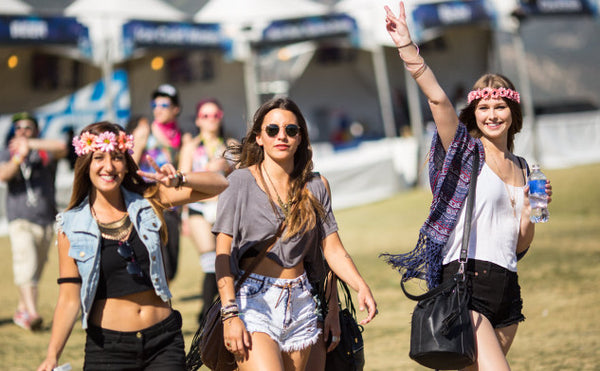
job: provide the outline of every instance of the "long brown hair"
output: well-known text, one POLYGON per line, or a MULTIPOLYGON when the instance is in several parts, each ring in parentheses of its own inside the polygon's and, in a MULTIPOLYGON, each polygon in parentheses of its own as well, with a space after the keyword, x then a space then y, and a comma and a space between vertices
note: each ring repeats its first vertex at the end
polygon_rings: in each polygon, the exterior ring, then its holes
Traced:
MULTIPOLYGON (((312 150, 310 144, 306 121, 298 106, 290 98, 274 98, 261 105, 254 115, 252 126, 243 140, 241 146, 230 147, 228 152, 233 154, 237 160, 239 168, 246 168, 255 164, 259 169, 264 159, 264 148, 256 143, 256 138, 261 132, 265 116, 273 109, 280 109, 292 112, 295 116, 300 129, 300 142, 294 155, 294 167, 290 176, 290 186, 288 194, 288 200, 292 200, 292 206, 287 221, 287 229, 285 238, 313 229, 316 225, 318 218, 325 218, 325 212, 323 206, 317 198, 305 187, 313 176, 312 150)), ((262 177, 262 173, 258 171, 259 176, 262 177)))
MULTIPOLYGON (((162 225, 160 233, 162 244, 166 243, 168 237, 165 223, 163 215, 163 211, 167 206, 162 204, 158 198, 158 185, 148 183, 137 173, 138 167, 131 155, 126 151, 124 154, 126 162, 127 171, 121 185, 126 189, 144 196, 151 204, 153 209, 161 221, 162 225)), ((91 193, 94 188, 89 175, 91 161, 93 156, 93 151, 79 157, 75 160, 73 185, 71 198, 66 210, 73 209, 83 202, 86 197, 91 195, 91 193)), ((121 126, 106 121, 102 121, 88 125, 82 129, 80 134, 87 132, 97 135, 108 131, 117 135, 124 130, 121 126)))
MULTIPOLYGON (((502 99, 506 102, 511 111, 512 123, 508 131, 507 143, 508 149, 511 153, 514 148, 514 135, 522 130, 523 123, 521 105, 513 100, 503 97, 502 99)), ((473 86, 472 90, 482 89, 488 87, 493 89, 502 88, 507 88, 512 90, 516 90, 513 83, 505 76, 498 74, 485 74, 477 80, 473 86)), ((460 111, 459 120, 466 125, 468 132, 474 137, 479 138, 483 135, 477 124, 475 116, 475 108, 481 99, 476 99, 460 111)))

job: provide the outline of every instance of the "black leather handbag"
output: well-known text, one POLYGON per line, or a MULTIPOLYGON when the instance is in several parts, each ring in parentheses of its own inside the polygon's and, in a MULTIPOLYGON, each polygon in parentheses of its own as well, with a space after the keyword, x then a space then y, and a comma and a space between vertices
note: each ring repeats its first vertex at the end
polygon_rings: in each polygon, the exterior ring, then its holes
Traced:
POLYGON ((463 368, 474 363, 476 359, 475 333, 468 308, 469 295, 466 286, 465 264, 466 265, 474 196, 479 166, 479 157, 477 152, 474 160, 466 207, 465 224, 459 261, 460 267, 456 275, 435 288, 422 295, 415 296, 408 293, 405 288, 403 279, 401 283, 401 288, 407 297, 418 302, 413 312, 411 324, 411 335, 409 357, 425 367, 440 370, 454 370, 463 368))
POLYGON ((342 287, 345 297, 345 308, 340 308, 339 317, 341 332, 340 341, 335 349, 328 353, 327 352, 325 370, 328 371, 362 371, 365 363, 364 352, 364 345, 362 335, 363 327, 357 323, 355 309, 352 302, 349 289, 345 283, 338 279, 339 287, 342 287))

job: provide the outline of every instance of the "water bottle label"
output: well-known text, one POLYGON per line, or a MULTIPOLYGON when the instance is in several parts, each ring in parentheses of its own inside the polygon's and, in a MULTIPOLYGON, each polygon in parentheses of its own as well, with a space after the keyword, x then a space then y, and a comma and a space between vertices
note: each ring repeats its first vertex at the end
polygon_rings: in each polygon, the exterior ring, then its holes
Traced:
POLYGON ((546 192, 545 190, 546 180, 542 179, 538 180, 530 180, 529 183, 530 190, 529 191, 530 194, 536 193, 539 194, 545 194, 546 192))

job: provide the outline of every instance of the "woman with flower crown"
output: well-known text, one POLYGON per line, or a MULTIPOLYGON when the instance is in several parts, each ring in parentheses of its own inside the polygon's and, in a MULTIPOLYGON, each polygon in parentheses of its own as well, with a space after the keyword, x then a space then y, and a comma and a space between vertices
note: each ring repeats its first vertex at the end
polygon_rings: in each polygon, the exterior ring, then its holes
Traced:
POLYGON ((37 370, 51 371, 56 366, 81 308, 82 327, 87 331, 84 370, 118 369, 136 370, 151 369, 185 370, 185 355, 181 324, 181 315, 170 306, 171 294, 167 285, 161 249, 167 238, 162 211, 167 208, 215 196, 227 187, 227 180, 218 173, 206 172, 183 174, 170 163, 159 167, 148 157, 156 172, 142 172, 131 157, 133 137, 126 134, 120 126, 107 122, 98 122, 85 127, 79 136, 72 140, 78 157, 75 164, 72 198, 66 210, 57 216, 57 242, 59 257, 59 294, 46 358, 37 370), (143 178, 151 179, 155 183, 146 183, 143 178))
MULTIPOLYGON (((397 255, 383 254, 387 261, 403 273, 403 280, 425 277, 428 287, 432 288, 456 274, 465 220, 464 206, 475 156, 480 157, 467 262, 467 288, 471 295, 469 306, 475 330, 477 361, 466 369, 473 370, 509 370, 506 355, 514 339, 519 322, 523 321, 522 302, 517 274, 517 260, 525 254, 534 237, 535 224, 530 222, 531 207, 529 203, 527 181, 528 165, 524 159, 513 154, 514 137, 523 127, 519 93, 506 77, 496 74, 486 74, 478 79, 467 97, 468 102, 458 116, 448 97, 420 55, 417 45, 412 41, 407 25, 404 5, 401 1, 397 17, 386 5, 386 28, 398 49, 400 57, 428 100, 437 129, 429 156, 429 176, 433 197, 430 214, 421 229, 417 247, 409 253, 397 255)), ((547 181, 546 192, 550 197, 553 189, 547 181)))

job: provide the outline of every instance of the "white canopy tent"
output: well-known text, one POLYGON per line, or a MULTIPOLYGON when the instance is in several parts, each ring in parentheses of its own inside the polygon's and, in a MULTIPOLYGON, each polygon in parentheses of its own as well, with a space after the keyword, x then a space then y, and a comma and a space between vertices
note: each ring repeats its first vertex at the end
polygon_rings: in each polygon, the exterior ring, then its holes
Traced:
POLYGON ((20 15, 25 14, 29 14, 34 9, 30 5, 20 0, 2 0, 0 3, 0 14, 20 15))
POLYGON ((222 25, 226 34, 234 41, 233 50, 234 58, 244 61, 244 73, 247 113, 248 117, 252 117, 254 111, 260 104, 259 100, 257 78, 257 55, 250 45, 260 40, 262 31, 270 21, 292 18, 323 15, 328 13, 329 9, 326 5, 307 0, 258 0, 254 1, 240 0, 211 0, 192 17, 197 22, 216 22, 222 25))
POLYGON ((113 91, 111 84, 114 64, 122 61, 125 57, 124 48, 122 42, 122 27, 129 20, 134 19, 158 21, 182 21, 186 18, 186 14, 174 7, 159 0, 105 0, 101 1, 93 0, 76 0, 64 10, 66 15, 77 17, 79 21, 89 28, 93 54, 92 59, 95 64, 101 67, 108 96, 106 100, 107 112, 107 118, 114 119, 111 104, 113 91))

